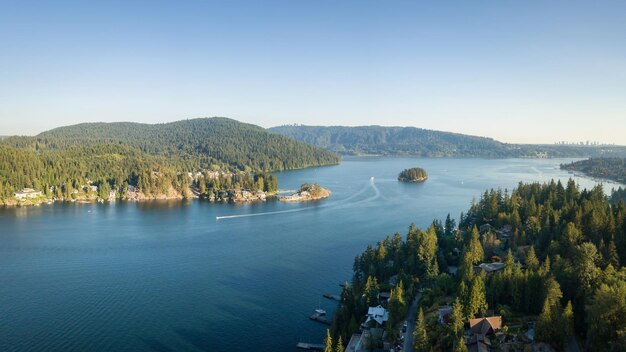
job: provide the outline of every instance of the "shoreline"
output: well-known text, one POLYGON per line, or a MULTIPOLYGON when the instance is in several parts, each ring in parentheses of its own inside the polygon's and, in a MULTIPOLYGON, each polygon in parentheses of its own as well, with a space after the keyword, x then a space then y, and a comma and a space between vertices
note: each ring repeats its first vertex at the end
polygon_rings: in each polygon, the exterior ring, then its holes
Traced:
POLYGON ((237 193, 233 191, 222 191, 224 197, 221 196, 216 199, 214 196, 201 196, 191 191, 187 197, 181 194, 163 194, 146 196, 140 193, 134 194, 121 198, 111 198, 105 199, 97 197, 80 197, 75 199, 55 198, 47 198, 41 197, 23 200, 18 200, 11 198, 0 202, 0 208, 7 208, 30 207, 44 205, 51 205, 59 203, 69 203, 86 204, 124 202, 134 203, 139 202, 183 200, 191 200, 196 199, 206 201, 209 203, 240 204, 244 203, 263 202, 272 198, 278 198, 279 192, 257 192, 241 191, 237 193))

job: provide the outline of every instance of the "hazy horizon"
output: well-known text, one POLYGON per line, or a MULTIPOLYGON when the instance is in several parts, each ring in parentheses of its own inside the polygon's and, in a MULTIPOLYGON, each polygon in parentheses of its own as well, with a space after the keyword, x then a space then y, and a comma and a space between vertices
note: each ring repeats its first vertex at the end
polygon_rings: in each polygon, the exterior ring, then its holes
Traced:
MULTIPOLYGON (((153 124, 164 124, 174 122, 194 119, 220 117, 225 118, 231 118, 226 116, 212 116, 208 117, 193 117, 175 120, 159 122, 118 121, 95 121, 79 122, 72 124, 58 126, 45 130, 40 131, 33 134, 4 134, 0 133, 0 137, 21 136, 35 136, 40 133, 48 131, 55 128, 66 127, 78 124, 87 123, 130 123, 153 124)), ((378 124, 356 125, 346 125, 336 124, 324 125, 293 123, 271 126, 262 126, 251 122, 241 121, 241 122, 253 124, 268 129, 274 127, 298 125, 317 127, 364 127, 377 126, 381 127, 418 128, 422 128, 417 126, 384 125, 378 124)), ((550 145, 560 141, 556 141, 544 143, 542 142, 537 143, 511 142, 499 140, 491 136, 481 135, 475 135, 454 131, 448 131, 429 129, 425 128, 426 130, 430 130, 442 132, 448 132, 458 134, 480 137, 490 138, 500 142, 514 144, 546 144, 550 145)), ((626 146, 626 144, 612 143, 605 143, 601 141, 587 140, 580 140, 576 141, 564 141, 570 144, 578 144, 581 142, 597 142, 603 145, 609 145, 626 146)))
POLYGON ((614 1, 594 3, 579 1, 529 2, 497 1, 451 4, 436 3, 352 1, 338 3, 329 1, 303 2, 284 1, 171 3, 158 1, 90 3, 65 1, 52 3, 25 1, 3 5, 0 20, 0 135, 32 135, 57 127, 86 122, 117 122, 161 123, 206 116, 223 116, 267 128, 287 124, 360 126, 365 125, 404 126, 482 136, 509 143, 551 144, 557 141, 592 141, 626 146, 626 24, 623 20, 626 2, 614 1))

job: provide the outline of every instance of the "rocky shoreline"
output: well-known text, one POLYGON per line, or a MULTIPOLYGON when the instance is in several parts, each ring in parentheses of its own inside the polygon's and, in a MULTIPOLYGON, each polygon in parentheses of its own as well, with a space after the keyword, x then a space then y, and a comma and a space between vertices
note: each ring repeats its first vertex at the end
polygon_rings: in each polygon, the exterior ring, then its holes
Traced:
POLYGON ((284 196, 279 198, 280 201, 288 202, 292 202, 313 201, 323 199, 328 197, 331 195, 331 191, 320 186, 316 184, 303 184, 298 192, 291 194, 293 195, 284 196))
POLYGON ((20 199, 14 197, 6 199, 0 200, 0 206, 10 207, 31 206, 37 206, 43 204, 51 204, 59 202, 86 203, 98 203, 121 201, 139 202, 158 200, 206 199, 210 202, 221 203, 241 203, 263 201, 276 196, 279 192, 271 192, 244 190, 236 190, 220 191, 208 196, 200 196, 198 190, 191 188, 183 194, 171 187, 166 193, 152 194, 146 194, 140 191, 127 191, 122 198, 115 192, 111 192, 109 198, 102 198, 93 193, 74 193, 71 198, 57 197, 47 197, 41 194, 31 197, 20 199))

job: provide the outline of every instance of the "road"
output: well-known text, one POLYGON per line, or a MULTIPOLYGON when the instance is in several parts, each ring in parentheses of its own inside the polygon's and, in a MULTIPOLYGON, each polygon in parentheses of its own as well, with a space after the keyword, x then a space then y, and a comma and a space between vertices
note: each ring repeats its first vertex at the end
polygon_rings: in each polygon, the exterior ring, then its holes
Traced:
POLYGON ((575 336, 572 336, 567 342, 566 347, 566 351, 569 352, 580 352, 580 346, 575 336))
POLYGON ((411 305, 408 310, 406 319, 407 323, 407 327, 405 336, 404 347, 404 352, 413 352, 413 330, 415 329, 417 310, 418 303, 421 298, 421 293, 417 293, 417 294, 411 305))

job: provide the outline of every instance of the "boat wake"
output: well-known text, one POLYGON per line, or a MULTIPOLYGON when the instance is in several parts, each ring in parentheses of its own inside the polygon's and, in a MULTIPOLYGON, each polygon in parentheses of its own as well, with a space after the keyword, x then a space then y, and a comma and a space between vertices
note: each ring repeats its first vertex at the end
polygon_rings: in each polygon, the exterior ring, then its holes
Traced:
POLYGON ((381 192, 375 184, 374 177, 371 177, 369 184, 367 184, 360 190, 347 198, 340 200, 336 202, 318 206, 295 209, 266 212, 247 214, 216 216, 216 220, 232 219, 249 217, 273 215, 291 213, 300 212, 315 209, 326 208, 330 207, 337 208, 343 208, 373 201, 381 197, 381 192), (371 197, 352 203, 347 203, 366 192, 370 188, 374 190, 375 194, 371 197))
POLYGON ((231 215, 223 216, 216 216, 216 220, 228 219, 241 218, 248 217, 261 216, 278 214, 289 213, 298 212, 308 210, 314 208, 303 208, 301 209, 295 209, 278 211, 268 212, 264 212, 248 214, 231 215))

